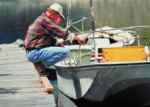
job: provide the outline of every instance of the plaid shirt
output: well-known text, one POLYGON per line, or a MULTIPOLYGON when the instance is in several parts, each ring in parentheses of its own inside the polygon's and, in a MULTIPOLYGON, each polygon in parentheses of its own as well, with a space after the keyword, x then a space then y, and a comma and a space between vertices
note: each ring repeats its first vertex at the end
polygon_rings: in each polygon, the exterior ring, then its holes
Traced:
POLYGON ((42 47, 50 46, 54 46, 56 42, 56 39, 55 38, 57 37, 65 39, 67 38, 67 33, 62 30, 58 25, 54 24, 54 22, 46 17, 45 13, 41 13, 43 14, 39 16, 34 22, 34 23, 29 26, 27 33, 25 37, 25 41, 24 42, 25 48, 26 50, 42 47))

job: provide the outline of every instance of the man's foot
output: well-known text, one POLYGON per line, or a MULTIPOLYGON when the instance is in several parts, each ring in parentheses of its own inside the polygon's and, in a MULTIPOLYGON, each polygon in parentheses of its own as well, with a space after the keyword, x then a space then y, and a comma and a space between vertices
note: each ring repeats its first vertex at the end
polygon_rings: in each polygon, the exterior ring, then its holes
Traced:
POLYGON ((44 88, 44 92, 45 91, 48 93, 53 93, 54 89, 53 85, 52 85, 46 76, 42 76, 41 75, 40 80, 44 88))

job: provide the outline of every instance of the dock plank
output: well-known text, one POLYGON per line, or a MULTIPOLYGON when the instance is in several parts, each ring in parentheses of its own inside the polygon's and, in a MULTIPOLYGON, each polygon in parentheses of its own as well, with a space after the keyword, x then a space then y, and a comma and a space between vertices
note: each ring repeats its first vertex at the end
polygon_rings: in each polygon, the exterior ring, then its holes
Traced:
POLYGON ((50 95, 50 94, 45 93, 43 88, 41 84, 40 83, 38 75, 35 70, 32 64, 26 59, 25 55, 25 51, 21 48, 20 48, 15 44, 2 44, 4 45, 0 45, 0 107, 55 107, 55 103, 53 94, 50 95))

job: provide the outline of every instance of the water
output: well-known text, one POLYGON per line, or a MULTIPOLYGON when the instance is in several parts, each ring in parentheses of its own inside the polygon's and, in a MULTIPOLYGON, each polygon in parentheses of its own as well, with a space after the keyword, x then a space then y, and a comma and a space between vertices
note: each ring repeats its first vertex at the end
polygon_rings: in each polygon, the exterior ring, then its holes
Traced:
MULTIPOLYGON (((65 11, 67 10, 66 6, 68 5, 69 1, 70 0, 18 0, 0 0, 0 25, 1 23, 0 30, 0 43, 9 42, 9 43, 13 42, 16 38, 23 38, 28 27, 33 21, 36 17, 40 15, 49 5, 50 4, 56 1, 58 1, 62 3, 65 7, 65 11)), ((94 9, 96 14, 95 16, 96 22, 96 26, 99 27, 105 26, 120 27, 138 25, 150 25, 150 15, 147 10, 150 10, 150 0, 93 0, 94 2, 94 9)), ((79 19, 84 16, 89 16, 90 13, 89 0, 72 0, 71 11, 71 17, 70 15, 71 20, 74 20, 79 19)), ((146 28, 148 29, 136 29, 137 33, 143 34, 146 39, 150 39, 149 35, 150 29, 146 28)), ((86 28, 84 29, 89 29, 90 25, 89 26, 89 21, 86 21, 86 28)), ((78 27, 82 27, 79 24, 78 27)), ((65 17, 66 15, 68 13, 65 13, 65 17)))

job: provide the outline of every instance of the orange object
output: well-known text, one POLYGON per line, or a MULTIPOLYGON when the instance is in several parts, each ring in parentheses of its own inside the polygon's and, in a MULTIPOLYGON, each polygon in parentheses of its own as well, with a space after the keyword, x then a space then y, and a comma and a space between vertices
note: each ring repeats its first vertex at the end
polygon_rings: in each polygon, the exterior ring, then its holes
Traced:
POLYGON ((106 62, 122 61, 142 61, 146 60, 146 52, 145 54, 144 46, 128 46, 130 47, 126 47, 112 48, 104 48, 102 51, 103 56, 106 62))
POLYGON ((52 85, 46 76, 41 76, 40 79, 42 84, 44 88, 47 93, 51 93, 55 90, 54 89, 52 85))

